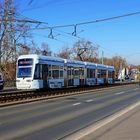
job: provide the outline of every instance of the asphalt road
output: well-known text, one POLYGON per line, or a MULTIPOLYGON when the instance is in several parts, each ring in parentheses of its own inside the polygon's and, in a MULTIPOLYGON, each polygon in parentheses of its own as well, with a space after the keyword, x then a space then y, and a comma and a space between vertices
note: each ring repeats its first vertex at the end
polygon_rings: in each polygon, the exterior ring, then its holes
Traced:
POLYGON ((132 105, 102 120, 95 125, 96 124, 94 124, 79 131, 68 137, 67 136, 67 140, 105 140, 140 140, 140 122, 139 124, 140 118, 140 101, 132 105), (79 133, 81 134, 83 135, 79 135, 79 133))
POLYGON ((21 105, 17 105, 9 107, 0 108, 0 140, 10 140, 14 139, 15 140, 40 140, 44 139, 49 140, 57 140, 64 139, 68 136, 106 117, 140 100, 140 87, 137 85, 131 85, 127 86, 123 86, 122 88, 118 87, 102 91, 97 91, 93 93, 88 93, 84 95, 79 95, 66 97, 31 103, 21 105))

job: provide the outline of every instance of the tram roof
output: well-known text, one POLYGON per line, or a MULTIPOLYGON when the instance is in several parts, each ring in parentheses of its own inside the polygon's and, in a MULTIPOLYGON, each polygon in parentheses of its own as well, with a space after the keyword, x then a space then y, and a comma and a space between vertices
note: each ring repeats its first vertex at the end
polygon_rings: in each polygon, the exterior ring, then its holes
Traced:
POLYGON ((96 64, 97 68, 106 69, 107 69, 107 65, 101 64, 96 64))
POLYGON ((23 55, 19 56, 18 60, 19 59, 26 58, 31 58, 40 60, 40 59, 44 61, 46 60, 50 61, 63 62, 64 64, 64 59, 57 57, 50 56, 46 56, 34 54, 29 54, 27 55, 23 55))
POLYGON ((86 66, 91 66, 96 67, 97 64, 96 63, 88 62, 84 62, 86 66))
POLYGON ((107 69, 110 70, 114 71, 115 70, 114 66, 107 66, 107 69))
POLYGON ((79 61, 70 59, 64 59, 65 63, 67 63, 68 66, 85 66, 85 63, 83 61, 79 61))

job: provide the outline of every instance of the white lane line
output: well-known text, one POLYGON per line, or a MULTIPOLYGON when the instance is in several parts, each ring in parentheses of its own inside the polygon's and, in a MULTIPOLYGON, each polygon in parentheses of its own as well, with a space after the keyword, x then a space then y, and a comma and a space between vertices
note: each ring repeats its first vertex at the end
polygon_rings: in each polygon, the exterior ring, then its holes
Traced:
POLYGON ((126 93, 124 91, 122 92, 115 93, 115 95, 118 95, 126 93))
POLYGON ((94 101, 92 100, 94 99, 90 99, 85 101, 88 103, 94 101))
POLYGON ((74 104, 72 105, 75 106, 82 104, 79 102, 74 104))

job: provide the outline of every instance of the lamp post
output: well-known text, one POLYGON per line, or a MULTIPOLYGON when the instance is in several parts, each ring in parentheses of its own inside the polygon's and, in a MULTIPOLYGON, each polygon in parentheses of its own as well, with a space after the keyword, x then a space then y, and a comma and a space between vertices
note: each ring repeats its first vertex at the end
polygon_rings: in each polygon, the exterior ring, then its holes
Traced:
POLYGON ((120 68, 120 81, 122 84, 122 63, 121 61, 120 68))

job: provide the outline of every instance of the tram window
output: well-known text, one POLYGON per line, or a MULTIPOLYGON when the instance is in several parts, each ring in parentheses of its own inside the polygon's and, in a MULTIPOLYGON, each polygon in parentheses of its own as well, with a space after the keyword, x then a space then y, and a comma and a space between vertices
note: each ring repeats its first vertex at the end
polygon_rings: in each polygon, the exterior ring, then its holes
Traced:
POLYGON ((95 76, 95 69, 88 69, 87 75, 88 73, 87 77, 90 78, 94 78, 95 76))
POLYGON ((90 78, 90 69, 87 69, 87 78, 90 78))
POLYGON ((23 59, 19 59, 18 62, 18 66, 29 66, 33 65, 33 59, 27 58, 23 59))
POLYGON ((18 68, 17 78, 18 76, 18 78, 25 77, 31 77, 32 73, 32 67, 25 67, 23 68, 18 68))
POLYGON ((101 78, 101 70, 99 68, 97 72, 97 77, 100 78, 101 78))
POLYGON ((90 77, 93 78, 95 77, 95 69, 91 69, 90 72, 90 77))
POLYGON ((92 69, 90 69, 90 78, 93 78, 92 73, 92 69))
POLYGON ((95 78, 95 70, 94 68, 92 72, 93 78, 95 78))
POLYGON ((63 78, 63 68, 64 67, 60 66, 60 78, 63 78))
POLYGON ((72 75, 73 73, 73 68, 72 67, 68 67, 68 75, 72 75))
POLYGON ((41 69, 40 71, 41 68, 39 67, 42 67, 38 64, 36 64, 35 70, 34 79, 41 79, 42 75, 41 77, 41 69))
POLYGON ((68 71, 67 72, 69 80, 70 79, 74 77, 74 68, 69 66, 68 66, 68 71))
POLYGON ((84 74, 84 70, 85 69, 81 68, 79 70, 80 75, 83 76, 84 74))
POLYGON ((74 76, 75 78, 79 78, 79 70, 80 69, 76 68, 74 70, 74 76))
POLYGON ((70 75, 71 75, 71 70, 69 66, 68 69, 67 74, 70 75))
POLYGON ((49 73, 48 74, 48 78, 52 78, 52 69, 51 65, 48 65, 48 69, 49 73))
POLYGON ((46 80, 48 77, 48 65, 44 64, 42 66, 42 78, 46 80))
POLYGON ((2 76, 0 74, 0 80, 2 80, 2 76))
POLYGON ((54 66, 53 64, 52 69, 52 78, 56 79, 59 78, 59 66, 54 66))
POLYGON ((101 70, 101 78, 106 78, 106 70, 101 70))
POLYGON ((60 71, 60 78, 63 78, 63 71, 60 71))
POLYGON ((113 72, 112 71, 108 71, 108 78, 112 78, 113 76, 113 72))
POLYGON ((112 77, 111 76, 111 72, 109 70, 108 72, 108 78, 112 77))

